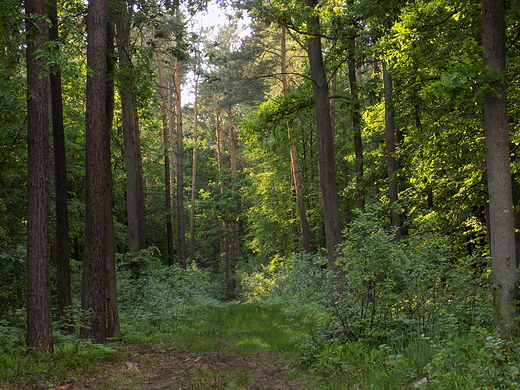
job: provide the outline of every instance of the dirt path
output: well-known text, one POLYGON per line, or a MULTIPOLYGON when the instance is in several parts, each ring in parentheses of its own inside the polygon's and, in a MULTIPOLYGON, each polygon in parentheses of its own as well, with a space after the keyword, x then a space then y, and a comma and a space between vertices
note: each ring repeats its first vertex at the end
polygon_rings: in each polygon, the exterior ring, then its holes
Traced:
POLYGON ((54 385, 47 389, 62 390, 111 389, 164 389, 181 390, 196 389, 207 390, 211 389, 276 390, 302 390, 309 389, 298 378, 298 373, 292 369, 289 361, 276 354, 264 352, 256 353, 246 356, 233 356, 216 353, 196 355, 184 352, 171 348, 166 349, 125 351, 127 356, 132 356, 129 360, 105 363, 102 370, 93 370, 96 374, 79 377, 69 381, 54 385))

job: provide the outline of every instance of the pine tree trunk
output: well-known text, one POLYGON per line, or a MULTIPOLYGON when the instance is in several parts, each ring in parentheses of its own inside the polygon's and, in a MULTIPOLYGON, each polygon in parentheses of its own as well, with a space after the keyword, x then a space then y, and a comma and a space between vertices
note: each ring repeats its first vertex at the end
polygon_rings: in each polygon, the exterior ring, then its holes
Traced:
MULTIPOLYGON (((66 153, 63 114, 62 89, 61 70, 56 66, 50 75, 52 125, 53 133, 55 201, 56 212, 55 223, 55 255, 54 262, 56 269, 56 275, 59 317, 62 324, 62 329, 66 332, 73 332, 72 323, 71 312, 72 301, 71 292, 71 274, 69 258, 69 236, 68 213, 68 199, 66 153)), ((57 0, 52 0, 47 3, 50 24, 50 40, 58 40, 59 34, 57 0)), ((59 48, 56 44, 54 50, 59 53, 59 48)))
MULTIPOLYGON (((341 230, 339 214, 339 205, 335 174, 334 151, 334 141, 332 131, 328 87, 323 60, 321 41, 318 35, 320 27, 320 22, 318 16, 311 16, 307 23, 309 31, 312 35, 308 38, 308 52, 314 96, 314 102, 317 126, 316 133, 318 144, 319 174, 320 190, 322 197, 329 268, 333 274, 331 281, 334 287, 339 291, 343 272, 336 262, 336 249, 341 240, 341 230)), ((318 0, 306 0, 305 5, 315 9, 318 0)))
POLYGON ((195 73, 194 80, 194 110, 193 137, 194 145, 192 155, 192 172, 191 195, 190 222, 190 229, 189 254, 191 263, 194 264, 195 260, 195 205, 197 190, 196 181, 197 183, 197 163, 198 141, 198 82, 199 78, 195 67, 194 72, 195 73))
POLYGON ((29 347, 52 353, 53 349, 53 344, 49 274, 50 253, 49 240, 49 178, 50 174, 49 145, 49 77, 42 73, 45 62, 36 58, 37 51, 43 50, 48 32, 48 26, 45 18, 46 14, 45 6, 43 0, 26 0, 25 6, 27 34, 27 87, 28 133, 27 137, 28 145, 28 185, 27 226, 27 343, 29 347))
POLYGON ((171 192, 171 185, 170 152, 170 140, 169 133, 168 118, 166 109, 165 88, 162 75, 162 66, 159 51, 156 49, 156 59, 158 71, 158 84, 163 130, 164 156, 164 167, 165 173, 164 178, 165 194, 166 228, 166 234, 168 257, 168 264, 173 266, 174 262, 173 231, 172 211, 171 192))
POLYGON ((176 193, 177 207, 177 219, 178 257, 181 268, 187 269, 186 254, 185 229, 184 194, 183 161, 183 149, 184 145, 183 140, 183 124, 182 113, 181 90, 181 61, 176 58, 175 65, 175 83, 176 99, 175 103, 176 123, 176 144, 177 148, 176 155, 176 179, 177 189, 176 193))
MULTIPOLYGON (((515 292, 518 282, 514 229, 511 174, 509 156, 509 136, 505 81, 497 80, 492 90, 484 96, 484 124, 485 130, 489 204, 489 229, 493 276, 495 314, 498 328, 506 338, 518 331, 518 312, 515 300, 515 292)), ((484 65, 491 69, 503 74, 506 68, 505 35, 505 13, 503 0, 482 0, 482 43, 484 50, 484 65)))
POLYGON ((107 221, 106 214, 108 198, 108 182, 107 173, 108 157, 106 144, 108 127, 106 112, 107 76, 107 0, 90 0, 88 4, 87 27, 87 65, 93 72, 87 76, 86 103, 86 221, 85 254, 83 276, 82 308, 87 315, 87 322, 81 330, 81 336, 101 345, 106 342, 106 297, 107 221))

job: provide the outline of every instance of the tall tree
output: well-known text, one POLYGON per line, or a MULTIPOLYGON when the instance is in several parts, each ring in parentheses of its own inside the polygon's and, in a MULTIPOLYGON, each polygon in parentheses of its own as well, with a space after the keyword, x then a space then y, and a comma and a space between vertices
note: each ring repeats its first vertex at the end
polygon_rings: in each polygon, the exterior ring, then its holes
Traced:
POLYGON ((106 215, 108 195, 107 161, 109 157, 107 153, 107 129, 108 125, 106 113, 107 79, 107 0, 90 0, 88 4, 87 27, 87 66, 91 69, 91 73, 87 75, 86 98, 86 213, 85 254, 83 276, 82 308, 87 315, 87 324, 81 330, 82 337, 90 339, 95 343, 106 343, 106 268, 107 246, 107 220, 106 215))
MULTIPOLYGON (((73 331, 70 327, 72 299, 71 292, 71 272, 69 258, 69 238, 68 205, 67 170, 62 95, 62 79, 60 66, 54 66, 50 75, 52 128, 54 156, 55 214, 55 228, 54 261, 56 269, 56 274, 59 316, 67 331, 73 331)), ((49 0, 47 4, 50 26, 50 40, 57 42, 53 47, 55 55, 59 55, 59 28, 57 0, 49 0)))
POLYGON ((43 0, 26 0, 25 5, 27 36, 26 62, 27 66, 28 156, 27 255, 27 343, 29 347, 40 349, 46 352, 53 352, 53 345, 49 272, 50 253, 49 244, 49 151, 49 77, 43 74, 45 63, 42 59, 38 58, 38 52, 43 50, 48 36, 48 28, 45 5, 43 0))
POLYGON ((382 63, 383 74, 383 87, 385 114, 385 134, 386 144, 387 164, 390 210, 390 215, 391 225, 397 229, 395 237, 398 241, 401 237, 401 225, 400 214, 396 211, 395 204, 398 200, 398 188, 397 165, 396 151, 395 128, 393 98, 393 90, 392 75, 385 62, 382 63))
MULTIPOLYGON (((299 162, 297 149, 293 134, 294 130, 292 122, 287 124, 288 135, 290 143, 290 152, 292 179, 294 187, 298 210, 303 247, 305 252, 310 252, 309 230, 303 192, 303 187, 301 178, 299 162)), ((284 96, 290 95, 290 87, 288 79, 287 58, 287 45, 286 40, 287 30, 286 26, 282 26, 280 59, 281 67, 281 72, 282 88, 284 96)))
POLYGON ((497 77, 484 97, 484 125, 485 129, 489 206, 489 229, 493 276, 494 300, 495 313, 498 327, 506 336, 518 330, 518 311, 516 305, 515 292, 518 280, 513 212, 512 192, 509 153, 509 133, 507 112, 506 89, 504 74, 506 67, 505 30, 506 32, 504 0, 482 0, 482 44, 484 51, 484 65, 491 69, 497 77))
POLYGON ((169 133, 168 119, 165 94, 166 89, 163 81, 162 64, 159 50, 155 50, 158 73, 158 84, 163 133, 164 155, 164 174, 165 196, 166 220, 166 234, 168 257, 168 264, 173 266, 174 260, 173 235, 172 207, 171 196, 171 180, 170 157, 170 151, 171 149, 169 133))
POLYGON ((135 100, 136 91, 133 79, 132 51, 130 39, 130 11, 127 1, 119 0, 119 4, 116 19, 116 25, 117 31, 116 36, 120 68, 120 88, 123 136, 124 142, 124 157, 126 177, 127 212, 129 244, 129 252, 134 253, 146 247, 145 232, 144 203, 144 189, 142 169, 142 163, 138 117, 135 100))
POLYGON ((194 57, 194 65, 193 69, 194 77, 193 81, 194 85, 194 91, 193 134, 193 139, 194 145, 192 155, 192 172, 191 195, 190 222, 190 228, 189 255, 191 263, 195 264, 195 204, 197 192, 197 171, 198 139, 198 92, 199 78, 200 76, 198 72, 199 60, 199 54, 196 49, 194 57))
POLYGON ((177 188, 176 195, 177 217, 177 230, 178 246, 177 248, 179 261, 181 268, 186 269, 187 266, 186 261, 185 226, 184 197, 183 157, 183 130, 181 82, 181 62, 179 58, 175 58, 175 71, 174 80, 176 96, 175 105, 175 115, 176 121, 175 125, 176 133, 176 180, 177 188))
MULTIPOLYGON (((329 268, 333 274, 332 283, 338 285, 342 272, 336 262, 337 256, 336 252, 337 246, 341 241, 341 230, 339 214, 339 204, 335 173, 333 129, 330 112, 328 84, 326 77, 320 34, 320 20, 318 14, 312 14, 308 19, 307 23, 309 36, 307 46, 314 96, 314 104, 316 119, 316 133, 318 144, 319 172, 320 192, 322 196, 329 268)), ((318 0, 305 0, 305 5, 315 10, 318 4, 318 0)))

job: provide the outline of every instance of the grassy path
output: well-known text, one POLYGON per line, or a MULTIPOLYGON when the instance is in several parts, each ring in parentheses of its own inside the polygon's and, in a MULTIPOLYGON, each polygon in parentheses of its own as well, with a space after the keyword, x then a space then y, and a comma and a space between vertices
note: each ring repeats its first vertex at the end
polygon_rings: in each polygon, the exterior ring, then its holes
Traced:
POLYGON ((213 310, 206 320, 195 321, 183 332, 173 332, 171 339, 163 337, 161 342, 151 337, 136 344, 119 344, 115 346, 121 353, 124 358, 96 365, 88 372, 46 388, 59 390, 88 389, 157 389, 187 390, 189 389, 298 390, 308 389, 298 372, 292 368, 291 356, 296 352, 293 337, 297 334, 291 328, 288 320, 275 309, 243 304, 233 304, 213 310))

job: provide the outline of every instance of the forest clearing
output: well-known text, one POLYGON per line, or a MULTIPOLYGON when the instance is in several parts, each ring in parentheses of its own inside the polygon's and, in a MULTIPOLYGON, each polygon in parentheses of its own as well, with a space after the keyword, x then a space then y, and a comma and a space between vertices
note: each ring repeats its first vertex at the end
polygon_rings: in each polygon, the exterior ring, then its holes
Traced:
POLYGON ((520 113, 520 2, 499 0, 31 0, 0 0, 0 333, 0 388, 208 388, 348 390, 381 389, 520 389, 520 113))

